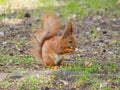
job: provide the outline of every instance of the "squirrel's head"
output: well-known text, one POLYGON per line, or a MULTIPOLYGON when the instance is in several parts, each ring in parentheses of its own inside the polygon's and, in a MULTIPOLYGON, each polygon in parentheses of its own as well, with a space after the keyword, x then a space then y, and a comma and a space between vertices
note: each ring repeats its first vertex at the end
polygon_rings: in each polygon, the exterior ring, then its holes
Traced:
POLYGON ((68 22, 64 30, 64 34, 63 32, 62 38, 65 48, 73 49, 74 50, 76 46, 76 41, 72 33, 73 32, 72 29, 73 31, 72 27, 72 23, 70 22, 68 22))

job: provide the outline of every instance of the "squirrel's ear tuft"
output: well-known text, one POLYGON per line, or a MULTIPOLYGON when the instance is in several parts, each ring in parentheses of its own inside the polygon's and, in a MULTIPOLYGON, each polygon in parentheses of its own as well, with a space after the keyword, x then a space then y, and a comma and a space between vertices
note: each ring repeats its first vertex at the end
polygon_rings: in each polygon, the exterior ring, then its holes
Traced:
POLYGON ((72 35, 72 22, 68 22, 64 30, 63 37, 69 37, 67 36, 72 35))
POLYGON ((72 22, 68 22, 65 28, 65 31, 69 33, 69 35, 72 35, 72 22))

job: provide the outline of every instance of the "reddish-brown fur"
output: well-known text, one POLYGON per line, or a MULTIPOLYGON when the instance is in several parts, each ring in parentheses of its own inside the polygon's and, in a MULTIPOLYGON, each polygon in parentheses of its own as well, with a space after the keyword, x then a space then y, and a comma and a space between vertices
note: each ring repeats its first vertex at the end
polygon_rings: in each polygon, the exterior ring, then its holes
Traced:
POLYGON ((45 13, 47 14, 43 14, 42 19, 42 25, 41 30, 34 30, 31 37, 30 41, 32 46, 31 51, 32 54, 34 58, 40 62, 42 64, 46 66, 52 67, 57 66, 63 63, 64 59, 64 56, 62 56, 63 54, 68 53, 74 51, 76 44, 76 42, 74 36, 72 34, 72 23, 70 22, 68 22, 66 26, 62 35, 58 37, 56 37, 57 34, 59 30, 60 26, 60 24, 59 24, 57 15, 56 15, 52 13, 45 13))

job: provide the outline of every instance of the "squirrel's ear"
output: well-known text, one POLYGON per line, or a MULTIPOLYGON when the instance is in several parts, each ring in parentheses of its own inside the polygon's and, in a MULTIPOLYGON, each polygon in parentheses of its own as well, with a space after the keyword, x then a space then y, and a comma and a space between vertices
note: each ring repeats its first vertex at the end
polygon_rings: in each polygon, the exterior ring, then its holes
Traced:
POLYGON ((72 22, 68 22, 64 30, 66 31, 64 32, 66 32, 70 35, 72 35, 72 22))
POLYGON ((72 22, 68 22, 64 30, 63 37, 69 37, 67 36, 72 35, 72 22))

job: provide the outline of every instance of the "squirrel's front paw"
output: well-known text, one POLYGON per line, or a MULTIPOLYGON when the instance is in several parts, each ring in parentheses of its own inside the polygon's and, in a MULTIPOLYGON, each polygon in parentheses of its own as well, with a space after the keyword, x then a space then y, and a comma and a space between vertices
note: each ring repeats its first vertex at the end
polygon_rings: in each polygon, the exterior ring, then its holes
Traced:
POLYGON ((58 69, 60 67, 58 66, 51 66, 50 69, 58 69))

